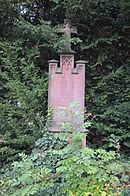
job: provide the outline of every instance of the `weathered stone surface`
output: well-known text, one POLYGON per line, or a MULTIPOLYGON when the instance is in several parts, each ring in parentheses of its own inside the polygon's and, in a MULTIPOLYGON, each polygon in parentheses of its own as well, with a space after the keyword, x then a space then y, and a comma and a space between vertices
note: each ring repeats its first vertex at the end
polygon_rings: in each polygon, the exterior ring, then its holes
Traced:
MULTIPOLYGON (((51 126, 51 130, 56 132, 61 131, 61 128, 59 124, 58 126, 58 123, 64 121, 63 117, 59 117, 56 113, 60 107, 68 108, 69 104, 75 102, 79 102, 79 110, 83 111, 84 109, 84 100, 85 80, 85 61, 78 61, 76 62, 76 66, 74 69, 74 55, 72 54, 61 54, 60 57, 60 67, 58 67, 58 61, 49 61, 49 72, 50 76, 49 85, 48 100, 48 104, 52 106, 53 110, 53 118, 51 126)), ((68 121, 70 120, 68 116, 68 121)))
POLYGON ((67 19, 66 20, 65 18, 64 23, 63 29, 62 27, 59 31, 60 33, 64 33, 67 39, 65 47, 63 51, 61 52, 70 53, 75 53, 71 48, 71 33, 76 34, 77 34, 77 28, 72 26, 71 25, 71 21, 67 19))
MULTIPOLYGON (((68 42, 66 44, 66 50, 63 51, 60 55, 60 66, 58 66, 59 61, 55 60, 51 60, 47 62, 49 62, 49 76, 50 74, 48 93, 48 107, 52 105, 53 113, 53 117, 50 129, 55 132, 60 132, 61 130, 61 126, 62 125, 58 124, 67 120, 69 123, 71 120, 70 115, 66 118, 57 115, 57 111, 61 108, 68 108, 70 104, 70 103, 77 102, 79 103, 79 107, 78 110, 83 111, 84 111, 84 107, 85 75, 85 64, 86 62, 81 60, 77 61, 76 60, 76 65, 74 68, 74 53, 75 53, 71 48, 70 37, 71 39, 71 33, 77 33, 77 32, 76 28, 72 27, 71 28, 71 23, 69 20, 65 20, 64 23, 64 28, 62 28, 60 32, 64 32, 68 38, 68 42)), ((79 122, 79 127, 84 123, 84 119, 79 122)), ((83 142, 83 147, 87 146, 86 145, 86 137, 83 142)), ((70 143, 72 138, 71 131, 70 132, 70 136, 69 143, 70 143)), ((87 131, 85 130, 79 130, 85 132, 87 131)))

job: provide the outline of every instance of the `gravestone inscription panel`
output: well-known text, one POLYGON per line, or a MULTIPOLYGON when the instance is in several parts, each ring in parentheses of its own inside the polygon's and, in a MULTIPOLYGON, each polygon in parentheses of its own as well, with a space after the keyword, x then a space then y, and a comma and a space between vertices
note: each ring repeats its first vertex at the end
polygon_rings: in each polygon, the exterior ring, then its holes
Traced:
MULTIPOLYGON (((61 54, 60 57, 60 67, 58 67, 58 61, 54 60, 49 61, 49 73, 50 77, 49 82, 48 103, 49 106, 52 106, 53 112, 53 117, 51 127, 51 131, 55 131, 56 132, 61 131, 61 126, 60 128, 59 122, 65 121, 64 120, 64 118, 57 115, 57 112, 59 108, 67 108, 71 104, 69 103, 77 102, 79 103, 79 107, 78 109, 82 111, 84 110, 84 100, 85 80, 85 61, 78 61, 76 62, 76 66, 74 69, 74 55, 72 54, 61 54)), ((68 116, 68 121, 70 121, 70 119, 68 116)))

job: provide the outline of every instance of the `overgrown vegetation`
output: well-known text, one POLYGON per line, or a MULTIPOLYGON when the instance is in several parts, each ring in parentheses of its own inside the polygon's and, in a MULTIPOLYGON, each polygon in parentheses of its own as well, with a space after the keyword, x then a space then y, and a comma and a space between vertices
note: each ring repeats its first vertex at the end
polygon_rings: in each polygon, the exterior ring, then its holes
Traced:
POLYGON ((0 100, 0 161, 1 173, 7 169, 7 174, 2 182, 2 191, 14 193, 19 186, 24 189, 26 184, 29 190, 25 189, 25 195, 32 192, 39 194, 54 195, 56 191, 61 195, 60 189, 72 195, 79 194, 77 187, 71 187, 73 178, 64 176, 62 184, 60 175, 66 172, 67 162, 71 161, 72 166, 69 172, 74 174, 76 182, 72 185, 77 185, 87 195, 86 191, 93 195, 93 191, 106 191, 107 187, 109 192, 113 191, 113 187, 111 183, 111 175, 116 176, 120 180, 124 180, 117 185, 120 189, 126 182, 123 178, 127 176, 128 165, 124 159, 129 155, 130 136, 129 129, 130 98, 129 87, 130 80, 128 40, 129 30, 129 13, 130 4, 128 0, 70 0, 46 0, 42 1, 32 0, 26 1, 0 0, 0 100), (72 20, 72 24, 78 27, 78 35, 71 39, 73 49, 76 51, 75 60, 83 59, 87 61, 86 68, 86 86, 85 103, 87 110, 86 117, 91 123, 87 140, 87 149, 80 149, 78 154, 72 156, 70 149, 70 157, 66 155, 63 149, 71 148, 64 137, 55 136, 45 130, 46 117, 47 113, 48 61, 53 58, 58 59, 58 55, 66 41, 64 36, 59 35, 58 30, 59 25, 63 23, 64 18, 68 18, 72 20), (45 169, 48 175, 56 174, 56 179, 52 178, 52 182, 48 185, 48 181, 40 182, 41 171, 45 169), (85 176, 96 179, 90 191, 83 184, 85 180, 86 184, 91 183, 85 176), (97 175, 101 173, 100 168, 106 175, 107 183, 103 180, 99 183, 97 175), (80 160, 86 172, 72 173, 75 172, 74 168, 80 168, 80 164, 76 159, 80 160), (46 183, 46 193, 38 193, 41 183, 46 183), (89 162, 93 164, 95 173, 88 173, 89 162), (8 166, 14 161, 22 160, 18 162, 8 170, 8 166), (111 169, 106 166, 108 162, 115 165, 111 169), (33 151, 36 156, 39 152, 39 157, 32 155, 32 161, 29 154, 33 151), (84 158, 88 160, 88 166, 85 165, 84 158), (24 169, 19 172, 19 166, 24 169), (22 159, 18 156, 22 152, 22 159), (77 176, 80 176, 81 185, 77 176), (50 154, 55 150, 55 155, 50 154), (121 165, 125 162, 125 168, 121 165), (61 167, 61 173, 57 169, 61 167), (36 187, 33 187, 33 183, 36 183, 36 187), (100 163, 104 164, 102 169, 100 163), (41 156, 44 150, 44 157, 41 156), (25 181, 21 180, 22 175, 25 181), (103 154, 103 158, 98 157, 103 154), (108 168, 108 173, 104 171, 108 168), (23 164, 27 161, 28 165, 23 164), (16 179, 13 177, 16 173, 16 179), (29 172, 26 176, 27 169, 29 172), (62 167, 64 163, 66 167, 62 167), (107 160, 104 159, 106 155, 107 160), (40 171, 39 167, 42 166, 40 171), (99 186, 98 190, 95 189, 99 186))
MULTIPOLYGON (((82 141, 86 133, 80 133, 77 129, 76 123, 79 121, 79 117, 83 118, 82 117, 80 112, 74 110, 75 104, 71 104, 69 108, 69 112, 71 112, 71 123, 62 123, 62 127, 66 132, 58 134, 51 134, 47 131, 44 137, 37 141, 36 147, 31 156, 27 156, 20 153, 21 161, 12 163, 10 170, 7 169, 1 180, 1 186, 2 194, 7 195, 24 195, 71 195, 75 196, 88 195, 102 196, 109 195, 120 195, 121 192, 127 190, 128 186, 128 182, 129 176, 128 177, 129 169, 128 170, 129 163, 121 161, 119 153, 112 151, 108 152, 102 149, 95 150, 88 147, 86 148, 82 148, 82 141), (68 145, 68 141, 69 135, 68 128, 72 130, 72 143, 68 145)), ((86 127, 90 126, 90 122, 86 122, 84 126, 86 127)), ((66 111, 59 114, 65 115, 66 111)))

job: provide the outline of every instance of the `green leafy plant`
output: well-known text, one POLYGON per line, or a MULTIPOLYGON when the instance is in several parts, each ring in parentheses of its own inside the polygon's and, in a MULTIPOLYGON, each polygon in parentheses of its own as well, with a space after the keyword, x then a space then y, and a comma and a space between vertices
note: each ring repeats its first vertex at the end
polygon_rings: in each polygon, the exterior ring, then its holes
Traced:
POLYGON ((7 176, 2 179, 1 180, 1 190, 3 195, 11 195, 16 196, 20 195, 24 196, 29 195, 34 195, 42 190, 46 189, 53 186, 53 182, 54 180, 52 175, 51 174, 51 169, 47 169, 44 165, 45 164, 41 164, 40 167, 35 167, 35 160, 38 158, 35 156, 27 156, 24 154, 20 154, 21 161, 17 162, 17 161, 12 164, 11 169, 8 173, 4 175, 7 176))
POLYGON ((76 110, 77 103, 73 103, 68 108, 60 109, 59 115, 69 115, 71 120, 69 121, 62 122, 62 132, 58 134, 50 133, 47 128, 51 119, 52 110, 50 107, 47 121, 48 123, 43 133, 43 137, 36 142, 36 146, 33 151, 31 156, 27 156, 23 154, 20 155, 21 161, 14 162, 9 170, 7 169, 5 173, 3 173, 1 180, 1 190, 3 194, 8 195, 10 194, 15 195, 57 195, 71 195, 75 196, 86 195, 102 195, 100 196, 109 195, 119 195, 122 190, 127 189, 129 176, 128 175, 129 161, 127 164, 126 162, 122 163, 120 157, 119 153, 112 151, 108 152, 103 149, 93 149, 88 146, 85 148, 82 147, 82 141, 86 133, 80 132, 84 127, 89 127, 91 123, 87 122, 83 125, 79 127, 79 123, 83 117, 83 111, 76 110), (70 131, 72 134, 72 143, 68 144, 69 137, 70 131))
MULTIPOLYGON (((71 122, 67 123, 67 121, 62 123, 62 129, 67 131, 71 129, 72 135, 72 144, 68 145, 64 148, 60 150, 54 150, 53 153, 55 155, 61 155, 63 158, 63 160, 58 161, 56 171, 58 173, 62 176, 61 178, 61 182, 63 185, 63 191, 68 193, 70 195, 116 195, 120 192, 122 185, 125 181, 126 177, 128 183, 128 175, 125 175, 125 178, 123 176, 124 168, 121 163, 118 159, 116 153, 113 151, 108 152, 102 149, 95 150, 88 147, 82 149, 82 140, 84 136, 84 133, 81 133, 77 128, 78 120, 80 121, 83 115, 80 111, 75 110, 75 104, 71 104, 68 110, 63 111, 59 114, 66 114, 71 115, 71 122)), ((86 122, 84 126, 90 126, 90 122, 86 122)))

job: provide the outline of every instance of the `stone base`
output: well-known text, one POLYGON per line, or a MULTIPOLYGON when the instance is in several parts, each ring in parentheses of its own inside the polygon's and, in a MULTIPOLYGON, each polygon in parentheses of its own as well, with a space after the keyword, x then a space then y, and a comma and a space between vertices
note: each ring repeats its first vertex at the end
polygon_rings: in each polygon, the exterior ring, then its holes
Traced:
MULTIPOLYGON (((57 123, 58 122, 54 122, 54 120, 50 126, 50 131, 55 132, 62 132, 62 125, 57 123)), ((80 130, 80 128, 78 128, 82 125, 80 124, 81 125, 77 125, 77 129, 81 132, 85 133, 89 131, 86 129, 80 130)), ((66 130, 65 132, 69 131, 67 132, 71 133, 71 130, 66 130)), ((83 124, 83 123, 82 122, 82 124, 83 124)))
MULTIPOLYGON (((67 130, 66 131, 62 131, 61 125, 57 125, 59 124, 53 122, 53 123, 50 127, 50 131, 56 133, 63 132, 67 132, 67 130)), ((69 140, 68 143, 71 144, 72 140, 72 134, 71 130, 68 130, 68 131, 70 134, 69 140)), ((83 148, 87 147, 86 146, 86 136, 85 136, 82 142, 83 148)), ((83 133, 85 133, 89 131, 86 129, 82 130, 79 131, 83 133)))

